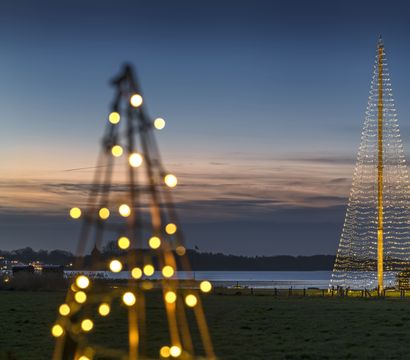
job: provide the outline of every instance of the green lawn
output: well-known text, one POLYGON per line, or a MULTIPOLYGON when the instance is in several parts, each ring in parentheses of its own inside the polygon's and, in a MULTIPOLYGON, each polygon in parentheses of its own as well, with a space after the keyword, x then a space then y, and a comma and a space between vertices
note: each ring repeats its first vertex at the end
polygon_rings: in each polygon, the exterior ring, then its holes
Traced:
MULTIPOLYGON (((410 359, 410 300, 388 299, 332 298, 313 298, 284 297, 277 299, 270 296, 227 296, 209 295, 204 298, 204 305, 216 352, 220 359, 376 359, 410 359)), ((56 317, 56 309, 64 297, 64 292, 26 292, 0 291, 0 353, 9 353, 21 360, 43 360, 50 359, 53 346, 53 340, 50 335, 50 326, 56 317)), ((151 294, 149 310, 152 346, 147 351, 154 355, 160 346, 167 342, 164 332, 163 313, 158 294, 151 294)), ((121 327, 120 313, 115 313, 109 326, 100 329, 94 336, 101 341, 119 343, 124 339, 125 326, 121 327)))

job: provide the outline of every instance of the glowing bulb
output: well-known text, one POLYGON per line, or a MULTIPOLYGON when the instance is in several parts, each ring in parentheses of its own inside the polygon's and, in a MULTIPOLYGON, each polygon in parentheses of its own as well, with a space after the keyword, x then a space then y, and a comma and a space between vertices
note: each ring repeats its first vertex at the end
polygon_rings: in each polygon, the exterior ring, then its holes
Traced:
POLYGON ((130 101, 131 105, 136 108, 141 106, 143 102, 143 100, 142 96, 138 94, 135 94, 131 96, 130 101))
POLYGON ((142 165, 143 159, 142 155, 138 153, 132 153, 129 157, 129 163, 132 167, 136 168, 142 165))
POLYGON ((119 157, 123 154, 123 150, 121 146, 119 145, 114 145, 111 150, 113 156, 115 157, 119 157))
POLYGON ((166 225, 165 230, 167 234, 171 235, 175 234, 176 230, 177 232, 177 227, 174 223, 170 223, 166 225))
POLYGON ((76 302, 81 304, 86 302, 87 298, 87 297, 86 293, 82 291, 79 291, 75 293, 74 298, 76 302))
POLYGON ((144 266, 143 271, 146 276, 150 276, 154 274, 154 267, 152 265, 148 264, 144 266))
POLYGON ((77 360, 90 360, 90 358, 84 355, 83 355, 77 360))
POLYGON ((176 253, 180 256, 181 256, 185 255, 186 251, 185 247, 181 245, 179 245, 176 249, 176 253))
POLYGON ((131 292, 127 292, 123 295, 122 299, 125 305, 130 306, 134 305, 136 303, 136 299, 135 295, 131 292))
POLYGON ((118 260, 112 260, 109 265, 110 270, 115 273, 117 273, 121 271, 122 269, 122 263, 118 260))
POLYGON ((171 304, 175 302, 177 298, 177 297, 176 293, 172 291, 169 291, 165 293, 165 300, 166 302, 171 304))
POLYGON ((66 304, 62 304, 59 308, 59 311, 60 315, 65 316, 69 315, 71 311, 70 306, 66 304))
POLYGON ((112 112, 110 113, 108 118, 110 123, 114 124, 118 124, 120 121, 120 114, 117 112, 112 112))
POLYGON ((133 268, 131 272, 131 276, 135 279, 140 279, 142 276, 142 270, 140 268, 136 267, 134 268, 133 268))
POLYGON ((80 276, 78 276, 76 280, 76 285, 81 289, 85 289, 89 286, 90 282, 90 281, 87 276, 82 275, 80 276))
POLYGON ((196 306, 197 302, 198 301, 196 296, 192 294, 185 296, 185 302, 187 306, 192 307, 196 306))
POLYGON ((166 358, 170 357, 170 350, 169 346, 163 346, 160 350, 160 355, 162 358, 166 358))
POLYGON ((178 346, 172 346, 170 349, 170 355, 173 357, 178 357, 180 356, 182 352, 180 347, 178 346))
POLYGON ((156 118, 154 121, 154 126, 157 130, 161 130, 165 127, 166 123, 164 119, 162 118, 156 118))
POLYGON ((94 326, 94 324, 92 320, 88 319, 84 319, 81 323, 81 327, 83 331, 88 332, 92 330, 94 326))
POLYGON ((175 175, 171 174, 167 174, 164 178, 164 181, 165 183, 168 187, 173 188, 177 186, 178 181, 175 175))
POLYGON ((62 326, 58 324, 57 324, 52 327, 51 332, 54 337, 59 337, 63 335, 64 334, 64 330, 62 326))
POLYGON ((163 276, 167 278, 171 277, 173 276, 175 271, 174 270, 172 266, 167 265, 163 267, 162 272, 163 276))
POLYGON ((124 250, 128 248, 129 248, 130 244, 130 240, 126 237, 120 237, 118 240, 118 246, 119 248, 124 250))
POLYGON ((105 303, 102 303, 99 307, 98 311, 101 316, 107 316, 110 312, 111 309, 110 308, 109 304, 105 303))
POLYGON ((149 239, 149 245, 152 249, 156 249, 160 247, 161 243, 161 242, 160 238, 159 238, 155 236, 154 236, 149 239))
POLYGON ((110 212, 108 208, 101 208, 99 211, 99 215, 101 219, 105 220, 106 219, 110 216, 110 212))
POLYGON ((81 217, 81 213, 82 213, 80 208, 76 207, 70 209, 70 214, 71 218, 76 219, 80 218, 81 217))
POLYGON ((130 207, 126 204, 123 204, 119 206, 119 211, 120 215, 124 217, 128 217, 131 213, 131 211, 130 207))
POLYGON ((200 284, 200 290, 205 293, 207 293, 211 291, 212 289, 212 284, 208 281, 202 281, 200 284))

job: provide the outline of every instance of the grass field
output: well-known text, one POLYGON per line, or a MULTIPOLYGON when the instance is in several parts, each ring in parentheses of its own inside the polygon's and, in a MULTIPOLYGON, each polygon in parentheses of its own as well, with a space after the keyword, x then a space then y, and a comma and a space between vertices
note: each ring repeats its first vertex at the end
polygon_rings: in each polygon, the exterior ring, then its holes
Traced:
MULTIPOLYGON (((228 360, 241 359, 410 359, 410 300, 386 299, 339 298, 305 297, 275 298, 271 296, 245 296, 209 295, 204 298, 204 305, 216 352, 219 358, 228 360)), ((50 334, 50 326, 55 319, 57 307, 64 297, 64 292, 34 292, 0 291, 0 351, 2 359, 39 360, 50 359, 54 342, 50 334)), ((154 355, 159 347, 167 342, 163 320, 163 310, 160 305, 159 294, 151 294, 150 317, 152 347, 147 351, 154 355)), ((126 327, 120 320, 121 314, 115 313, 109 326, 103 327, 93 335, 100 341, 109 342, 121 345, 125 338, 126 327)))

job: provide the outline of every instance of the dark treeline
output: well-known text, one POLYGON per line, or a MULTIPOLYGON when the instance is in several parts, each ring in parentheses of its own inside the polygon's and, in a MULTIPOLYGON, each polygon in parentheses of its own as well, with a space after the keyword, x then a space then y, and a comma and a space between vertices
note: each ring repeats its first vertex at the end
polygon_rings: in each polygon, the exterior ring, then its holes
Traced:
MULTIPOLYGON (((198 252, 194 250, 188 250, 187 255, 191 264, 192 270, 198 271, 202 270, 237 271, 303 271, 326 270, 332 270, 334 261, 334 256, 328 255, 301 256, 260 256, 252 257, 232 255, 227 255, 220 253, 210 253, 198 252)), ((15 260, 26 264, 30 262, 37 261, 47 264, 63 265, 65 266, 76 262, 75 256, 70 252, 61 250, 55 250, 51 251, 43 250, 36 251, 29 247, 11 251, 0 251, 0 256, 8 260, 15 260)), ((101 270, 107 267, 102 265, 114 257, 122 257, 123 253, 111 245, 105 247, 101 252, 94 250, 94 257, 90 255, 85 256, 81 262, 83 270, 91 268, 91 264, 95 263, 94 259, 98 258, 100 265, 96 267, 101 270)))

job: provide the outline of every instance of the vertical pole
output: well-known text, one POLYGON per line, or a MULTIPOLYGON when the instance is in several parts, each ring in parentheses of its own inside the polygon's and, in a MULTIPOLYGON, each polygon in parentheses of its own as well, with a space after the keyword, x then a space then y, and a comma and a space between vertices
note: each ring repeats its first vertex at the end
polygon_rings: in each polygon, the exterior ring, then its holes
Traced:
POLYGON ((383 289, 383 83, 382 79, 383 67, 383 51, 384 53, 383 45, 380 41, 378 45, 378 216, 377 249, 378 291, 380 295, 383 289))

